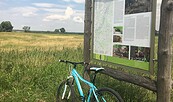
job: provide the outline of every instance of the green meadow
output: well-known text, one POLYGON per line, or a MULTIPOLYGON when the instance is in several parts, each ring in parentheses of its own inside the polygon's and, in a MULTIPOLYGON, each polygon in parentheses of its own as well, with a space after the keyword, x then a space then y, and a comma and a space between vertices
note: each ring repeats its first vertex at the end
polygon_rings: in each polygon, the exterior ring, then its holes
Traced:
MULTIPOLYGON (((59 59, 64 59, 74 61, 83 61, 83 35, 79 35, 71 34, 73 35, 63 34, 45 34, 23 33, 5 33, 1 32, 0 35, 0 102, 55 102, 55 96, 56 90, 61 81, 67 77, 68 73, 68 65, 64 64, 58 62, 59 59)), ((98 87, 110 87, 114 89, 120 93, 125 102, 155 102, 156 98, 156 94, 143 88, 127 83, 115 80, 110 77, 106 76, 107 75, 98 74, 96 81, 98 87)), ((78 70, 82 74, 83 67, 79 65, 78 70)))

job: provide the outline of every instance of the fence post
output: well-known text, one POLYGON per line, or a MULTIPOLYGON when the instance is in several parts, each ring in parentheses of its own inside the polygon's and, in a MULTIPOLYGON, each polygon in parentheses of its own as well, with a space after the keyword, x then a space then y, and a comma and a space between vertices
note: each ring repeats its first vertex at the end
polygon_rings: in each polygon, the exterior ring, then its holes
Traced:
POLYGON ((158 64, 157 81, 157 102, 170 102, 170 96, 172 87, 170 86, 172 85, 171 72, 172 54, 172 43, 173 25, 173 0, 162 0, 161 11, 160 28, 159 32, 158 49, 158 64))

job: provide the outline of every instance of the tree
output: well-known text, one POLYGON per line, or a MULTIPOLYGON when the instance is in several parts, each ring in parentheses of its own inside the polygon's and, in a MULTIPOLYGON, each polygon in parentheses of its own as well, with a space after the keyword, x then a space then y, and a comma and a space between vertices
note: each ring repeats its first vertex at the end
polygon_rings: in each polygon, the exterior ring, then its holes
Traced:
POLYGON ((29 32, 31 27, 27 26, 25 26, 23 27, 24 31, 25 32, 29 32))
POLYGON ((60 32, 63 33, 65 33, 65 28, 60 28, 60 32))
POLYGON ((0 32, 2 32, 2 27, 0 23, 0 32))
POLYGON ((54 31, 55 33, 59 33, 60 31, 60 29, 55 29, 54 31))
POLYGON ((7 32, 12 32, 13 27, 10 21, 3 21, 1 24, 2 31, 7 32))

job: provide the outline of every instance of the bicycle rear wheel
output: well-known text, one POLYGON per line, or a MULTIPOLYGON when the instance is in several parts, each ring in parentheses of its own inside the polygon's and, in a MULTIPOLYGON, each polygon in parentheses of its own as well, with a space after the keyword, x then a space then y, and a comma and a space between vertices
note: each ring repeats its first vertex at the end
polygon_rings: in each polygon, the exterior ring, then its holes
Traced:
MULTIPOLYGON (((119 94, 119 93, 110 88, 101 88, 97 90, 96 93, 96 94, 98 98, 99 102, 124 102, 120 95, 119 94)), ((94 95, 93 96, 91 99, 91 102, 97 102, 97 101, 94 95)))
POLYGON ((59 85, 56 96, 56 102, 74 102, 74 91, 72 87, 72 85, 69 81, 65 80, 59 85))

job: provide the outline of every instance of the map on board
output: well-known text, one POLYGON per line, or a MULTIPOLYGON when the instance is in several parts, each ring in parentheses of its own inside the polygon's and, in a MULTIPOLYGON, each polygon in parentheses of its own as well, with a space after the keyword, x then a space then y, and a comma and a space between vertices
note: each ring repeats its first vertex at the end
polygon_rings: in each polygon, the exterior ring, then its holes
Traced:
POLYGON ((112 54, 111 50, 112 51, 112 35, 111 31, 112 32, 113 13, 113 6, 112 4, 113 0, 96 0, 95 3, 95 10, 94 25, 95 25, 94 30, 94 53, 107 55, 111 55, 112 54), (109 18, 111 19, 108 19, 109 18))

